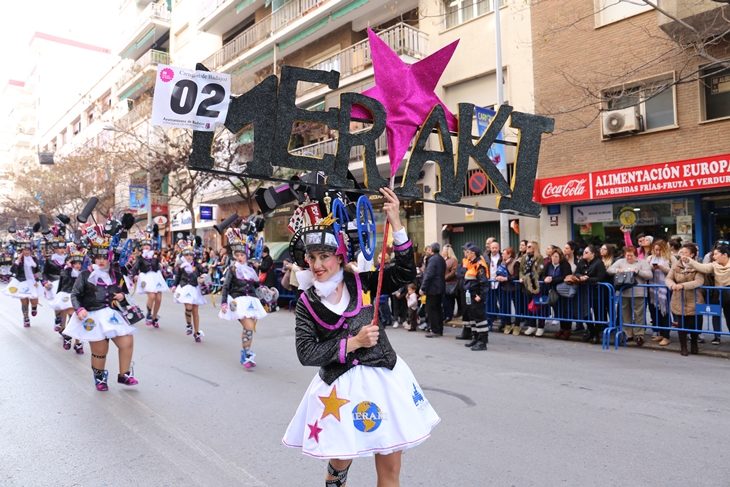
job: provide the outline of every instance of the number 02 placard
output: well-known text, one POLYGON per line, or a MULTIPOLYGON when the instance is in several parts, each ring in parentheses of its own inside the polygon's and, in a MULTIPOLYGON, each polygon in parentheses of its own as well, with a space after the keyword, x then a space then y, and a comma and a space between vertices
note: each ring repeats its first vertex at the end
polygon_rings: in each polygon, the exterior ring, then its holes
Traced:
POLYGON ((152 121, 154 125, 182 128, 187 128, 199 131, 213 131, 217 125, 223 124, 226 118, 230 100, 230 93, 231 75, 204 71, 199 71, 159 64, 157 73, 153 103, 152 121))

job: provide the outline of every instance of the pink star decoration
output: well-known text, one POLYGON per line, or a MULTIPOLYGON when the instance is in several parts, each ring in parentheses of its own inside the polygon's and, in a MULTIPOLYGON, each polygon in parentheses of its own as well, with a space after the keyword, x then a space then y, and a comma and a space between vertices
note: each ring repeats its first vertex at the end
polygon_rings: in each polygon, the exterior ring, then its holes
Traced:
MULTIPOLYGON (((379 101, 384 105, 387 115, 386 130, 391 171, 391 177, 396 173, 406 153, 419 125, 423 124, 436 104, 442 104, 450 130, 455 131, 457 127, 456 117, 450 112, 434 92, 438 82, 457 46, 458 40, 446 46, 435 53, 411 65, 406 65, 393 50, 368 27, 368 34, 372 56, 376 86, 362 93, 379 101)), ((368 118, 372 117, 369 111, 360 105, 354 105, 352 112, 353 118, 368 118)))
POLYGON ((314 425, 307 424, 310 430, 310 433, 308 439, 315 439, 316 442, 319 443, 319 434, 322 430, 323 429, 318 426, 318 421, 315 421, 314 425))

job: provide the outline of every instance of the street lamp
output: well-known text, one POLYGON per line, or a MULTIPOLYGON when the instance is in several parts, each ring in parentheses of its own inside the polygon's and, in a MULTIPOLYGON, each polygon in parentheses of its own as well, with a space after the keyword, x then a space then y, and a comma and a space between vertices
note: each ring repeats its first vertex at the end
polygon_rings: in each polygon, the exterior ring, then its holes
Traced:
MULTIPOLYGON (((147 224, 148 226, 152 225, 151 192, 151 162, 148 153, 147 158, 146 190, 147 196, 147 224)), ((137 135, 128 131, 119 129, 111 125, 108 124, 103 126, 103 130, 116 132, 134 136, 137 135)), ((147 145, 149 150, 149 122, 147 125, 147 145)))

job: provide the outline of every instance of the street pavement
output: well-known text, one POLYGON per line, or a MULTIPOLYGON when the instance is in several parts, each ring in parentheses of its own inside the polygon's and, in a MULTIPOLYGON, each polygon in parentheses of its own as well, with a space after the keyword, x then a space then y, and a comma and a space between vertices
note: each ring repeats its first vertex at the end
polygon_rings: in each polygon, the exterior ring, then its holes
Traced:
MULTIPOLYGON (((164 296, 159 330, 142 325, 135 337, 134 374, 141 384, 128 388, 110 381, 110 391, 103 393, 94 390, 88 345, 85 356, 62 350, 60 336, 53 331, 52 311, 44 305, 28 330, 21 326, 20 303, 0 294, 0 486, 129 486, 322 486, 326 464, 281 445, 281 438, 317 368, 301 367, 294 351, 294 314, 283 310, 260 321, 254 341, 258 367, 248 371, 239 364, 240 325, 216 319, 218 308, 200 307, 204 343, 197 344, 184 332, 183 309, 164 296)), ((443 338, 426 339, 423 334, 389 329, 387 333, 400 357, 406 360, 442 420, 426 443, 403 454, 402 486, 674 486, 729 486, 730 476, 724 469, 729 430, 730 361, 705 355, 682 357, 677 353, 631 348, 607 351, 584 343, 492 333, 487 352, 472 352, 453 338, 460 329, 447 327, 443 338)), ((350 470, 348 487, 376 485, 373 458, 357 459, 350 470)), ((107 365, 112 379, 118 371, 116 348, 111 345, 107 365)))

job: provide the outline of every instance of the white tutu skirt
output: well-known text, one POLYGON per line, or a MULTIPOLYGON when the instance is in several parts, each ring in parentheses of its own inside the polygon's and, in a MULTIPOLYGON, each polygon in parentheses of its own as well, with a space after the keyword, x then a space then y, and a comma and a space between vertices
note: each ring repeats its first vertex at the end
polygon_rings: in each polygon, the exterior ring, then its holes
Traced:
POLYGON ((58 287, 60 283, 60 280, 50 282, 52 286, 50 290, 43 289, 44 296, 47 300, 52 301, 55 297, 58 291, 58 287))
POLYGON ((5 289, 1 292, 9 296, 20 299, 38 299, 42 293, 43 289, 42 285, 34 280, 19 281, 15 278, 12 278, 5 289))
POLYGON ((72 304, 70 294, 66 292, 58 292, 52 300, 48 304, 50 308, 56 311, 60 311, 72 308, 72 304))
POLYGON ((178 304, 182 304, 203 305, 207 304, 207 299, 202 294, 199 287, 190 285, 189 284, 181 288, 177 288, 174 293, 174 302, 178 304))
POLYGON ((356 366, 338 378, 332 385, 327 385, 317 374, 310 384, 282 440, 286 446, 302 449, 302 453, 313 457, 343 459, 389 453, 414 447, 426 440, 440 419, 424 395, 409 366, 399 357, 393 371, 380 367, 356 366))
POLYGON ((4 266, 0 266, 0 275, 7 276, 11 275, 11 266, 5 265, 4 266))
POLYGON ((165 292, 169 292, 170 290, 166 283, 161 271, 153 272, 155 271, 149 271, 149 272, 138 275, 136 294, 141 294, 165 292))
POLYGON ((222 319, 232 321, 236 321, 247 318, 256 319, 266 318, 267 314, 259 299, 255 297, 247 296, 243 296, 233 299, 228 295, 228 309, 226 313, 223 313, 223 307, 218 316, 222 319))
POLYGON ((103 340, 107 338, 113 338, 132 334, 136 332, 137 328, 128 324, 120 312, 109 308, 105 308, 95 311, 89 311, 86 319, 80 320, 75 312, 64 330, 64 334, 82 341, 94 342, 103 340))

